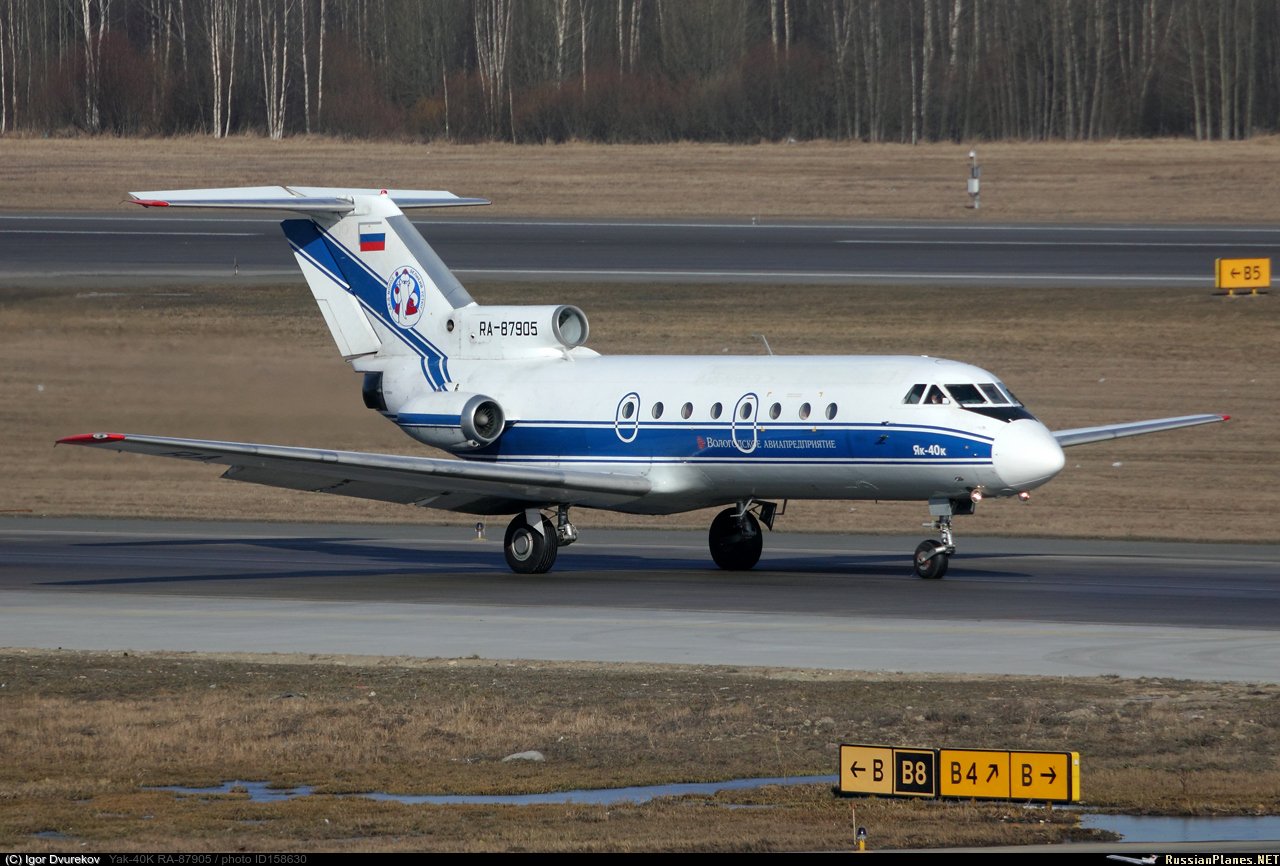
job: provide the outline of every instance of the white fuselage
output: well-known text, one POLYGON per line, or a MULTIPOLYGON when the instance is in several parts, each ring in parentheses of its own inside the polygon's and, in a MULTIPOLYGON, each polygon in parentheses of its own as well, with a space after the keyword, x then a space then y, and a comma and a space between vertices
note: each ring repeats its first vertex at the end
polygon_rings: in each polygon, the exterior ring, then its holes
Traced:
POLYGON ((432 441, 429 431, 451 423, 448 412, 432 412, 455 394, 482 394, 499 403, 505 415, 506 428, 491 445, 450 449, 464 459, 646 475, 652 492, 617 510, 659 514, 752 499, 968 499, 971 495, 1008 496, 1042 485, 1063 467, 1063 455, 1052 434, 1010 398, 963 406, 948 393, 944 402, 928 403, 917 390, 915 402, 906 402, 915 386, 986 386, 987 394, 1007 395, 990 372, 955 361, 913 356, 650 356, 602 356, 585 349, 553 357, 498 360, 449 359, 449 386, 434 391, 423 378, 408 388, 402 380, 385 414, 415 438, 432 441))

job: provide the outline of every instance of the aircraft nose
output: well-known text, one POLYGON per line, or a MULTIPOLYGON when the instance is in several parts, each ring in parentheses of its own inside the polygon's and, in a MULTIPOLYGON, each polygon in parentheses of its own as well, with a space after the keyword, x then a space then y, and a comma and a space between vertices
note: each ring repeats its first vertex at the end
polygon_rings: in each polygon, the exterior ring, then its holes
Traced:
POLYGON ((1010 423, 996 435, 992 450, 993 465, 997 474, 1007 487, 1019 492, 1039 486, 1054 477, 1065 466, 1065 457, 1059 444, 1047 428, 1039 422, 1031 419, 1019 419, 1010 423))

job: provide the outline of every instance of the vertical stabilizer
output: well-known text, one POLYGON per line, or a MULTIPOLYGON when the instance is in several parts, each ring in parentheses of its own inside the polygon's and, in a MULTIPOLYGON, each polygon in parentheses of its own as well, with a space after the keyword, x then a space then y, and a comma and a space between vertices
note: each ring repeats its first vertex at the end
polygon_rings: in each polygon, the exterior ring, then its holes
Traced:
POLYGON ((285 220, 281 225, 340 352, 348 360, 366 357, 419 357, 430 387, 442 391, 449 382, 448 359, 442 349, 453 312, 476 303, 406 217, 402 209, 489 203, 482 199, 464 199, 443 191, 381 190, 292 187, 259 187, 201 190, 175 190, 132 193, 135 202, 148 207, 246 208, 291 211, 303 218, 285 220))

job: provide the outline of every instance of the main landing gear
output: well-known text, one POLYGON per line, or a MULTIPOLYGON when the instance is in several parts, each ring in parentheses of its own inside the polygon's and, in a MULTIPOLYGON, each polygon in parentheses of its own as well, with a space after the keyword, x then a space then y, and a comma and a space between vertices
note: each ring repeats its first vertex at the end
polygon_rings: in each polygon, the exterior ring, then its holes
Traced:
POLYGON ((971 500, 956 500, 934 499, 929 502, 930 512, 934 519, 931 525, 939 534, 939 540, 924 540, 916 547, 913 558, 913 567, 917 576, 924 579, 941 579, 947 572, 950 558, 956 551, 951 527, 952 515, 973 514, 975 503, 971 500))
POLYGON ((722 569, 734 571, 751 569, 756 565, 762 552, 763 540, 761 522, 771 529, 778 509, 775 503, 744 500, 718 514, 711 524, 708 537, 710 553, 716 564, 722 569), (753 513, 753 509, 759 512, 759 518, 753 513))
POLYGON ((578 532, 568 518, 568 506, 559 506, 557 510, 557 521, 554 525, 538 508, 529 509, 513 518, 508 527, 504 539, 504 555, 511 570, 518 574, 542 574, 550 570, 556 560, 559 548, 571 544, 578 539, 578 532))

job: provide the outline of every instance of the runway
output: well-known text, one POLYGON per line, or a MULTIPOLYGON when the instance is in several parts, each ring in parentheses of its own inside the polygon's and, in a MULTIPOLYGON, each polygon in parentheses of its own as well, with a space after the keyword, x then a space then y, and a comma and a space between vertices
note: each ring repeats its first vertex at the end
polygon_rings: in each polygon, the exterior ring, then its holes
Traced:
MULTIPOLYGON (((786 283, 1054 286, 1212 286, 1214 260, 1219 257, 1280 257, 1280 227, 1117 225, 1007 225, 983 223, 859 222, 544 220, 488 217, 471 213, 414 222, 444 260, 463 279, 621 282, 786 283)), ((0 284, 17 285, 50 279, 85 280, 85 289, 161 281, 172 284, 224 280, 300 279, 277 218, 123 211, 117 213, 81 214, 0 213, 0 284)))
MULTIPOLYGON (((921 581, 909 575, 914 538, 771 533, 757 570, 731 574, 711 568, 702 532, 589 530, 582 542, 563 550, 552 574, 526 578, 507 572, 498 540, 477 541, 469 528, 8 518, 0 521, 0 643, 10 646, 119 650, 306 653, 745 665, 939 673, 1138 676, 1280 682, 1280 546, 964 538, 945 581, 921 581)), ((503 525, 494 523, 486 535, 499 539, 503 525)))

